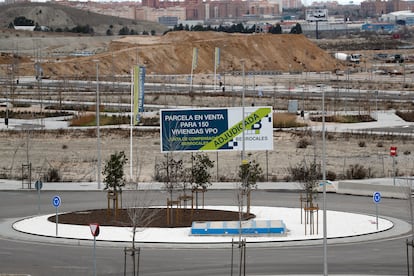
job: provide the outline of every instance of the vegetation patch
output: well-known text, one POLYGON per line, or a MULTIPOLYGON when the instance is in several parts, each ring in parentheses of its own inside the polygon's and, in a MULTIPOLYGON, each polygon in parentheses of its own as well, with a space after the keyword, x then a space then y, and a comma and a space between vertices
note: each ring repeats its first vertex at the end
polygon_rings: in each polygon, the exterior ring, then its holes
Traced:
MULTIPOLYGON (((191 227, 193 221, 239 221, 239 212, 222 210, 200 209, 194 209, 178 208, 173 211, 177 214, 177 219, 173 225, 167 223, 167 208, 147 208, 150 213, 148 214, 152 219, 143 225, 141 220, 137 221, 137 227, 157 227, 161 228, 182 227, 191 227)), ((78 212, 72 212, 59 215, 59 223, 66 224, 89 225, 91 221, 99 223, 102 226, 112 226, 129 227, 134 226, 128 214, 128 209, 118 209, 116 217, 115 219, 112 211, 105 209, 97 209, 95 210, 89 210, 78 212)), ((243 213, 242 220, 255 218, 255 214, 249 214, 243 213)), ((55 222, 55 216, 48 217, 48 221, 55 222)))
POLYGON ((31 119, 46 118, 55 117, 66 116, 71 115, 71 113, 58 111, 54 112, 42 112, 22 111, 17 112, 10 110, 9 109, 7 116, 6 115, 6 111, 4 111, 6 110, 0 111, 0 117, 5 119, 8 115, 8 118, 19 119, 31 119))
MULTIPOLYGON (((358 114, 360 115, 339 115, 329 116, 325 116, 325 122, 345 123, 354 123, 369 122, 376 121, 369 115, 364 115, 358 114)), ((318 122, 322 122, 322 116, 311 116, 310 120, 318 122)))
POLYGON ((396 114, 398 116, 404 120, 408 122, 414 122, 414 111, 406 111, 408 112, 397 111, 396 114))
POLYGON ((307 124, 299 122, 296 120, 297 118, 296 114, 290 113, 277 113, 273 115, 273 127, 276 128, 287 128, 302 127, 307 126, 307 124))
MULTIPOLYGON (((96 126, 96 115, 94 114, 87 114, 85 115, 77 116, 70 121, 70 126, 96 126)), ((100 119, 100 125, 112 125, 125 124, 129 124, 130 122, 130 117, 128 116, 119 116, 113 115, 111 116, 101 115, 99 119, 100 119)))

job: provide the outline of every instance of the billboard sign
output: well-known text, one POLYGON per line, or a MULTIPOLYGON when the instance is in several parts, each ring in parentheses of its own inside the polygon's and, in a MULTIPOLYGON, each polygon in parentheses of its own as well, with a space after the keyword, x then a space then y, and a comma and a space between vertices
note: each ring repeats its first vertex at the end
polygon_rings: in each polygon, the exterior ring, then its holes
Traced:
POLYGON ((242 107, 235 107, 233 108, 227 108, 185 109, 164 109, 160 111, 161 152, 180 151, 213 151, 232 150, 239 151, 243 150, 243 128, 245 137, 244 150, 273 150, 273 132, 272 107, 245 107, 244 117, 242 107))
POLYGON ((306 13, 305 18, 307 21, 327 21, 328 19, 328 10, 326 9, 306 9, 306 13))

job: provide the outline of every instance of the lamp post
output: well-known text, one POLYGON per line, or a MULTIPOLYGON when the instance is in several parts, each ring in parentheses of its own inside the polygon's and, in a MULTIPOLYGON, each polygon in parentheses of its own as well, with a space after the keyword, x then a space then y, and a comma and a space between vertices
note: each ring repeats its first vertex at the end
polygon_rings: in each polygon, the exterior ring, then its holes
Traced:
POLYGON ((245 155, 245 99, 245 90, 246 86, 245 75, 245 60, 243 59, 241 60, 240 60, 242 67, 242 76, 243 80, 242 95, 242 152, 241 156, 242 174, 242 186, 240 190, 239 201, 239 248, 240 252, 239 271, 239 276, 243 275, 242 274, 243 260, 242 235, 242 227, 241 223, 242 223, 243 189, 246 188, 246 173, 243 172, 243 165, 246 164, 245 155))
POLYGON ((245 61, 241 59, 242 69, 243 86, 242 91, 242 132, 242 162, 244 162, 245 158, 245 89, 246 85, 245 80, 245 61))
POLYGON ((100 97, 99 90, 99 60, 94 60, 96 67, 96 119, 97 139, 97 174, 98 190, 102 189, 101 188, 101 153, 100 132, 100 97))
POLYGON ((326 196, 326 150, 325 127, 325 91, 323 87, 322 88, 322 142, 323 146, 322 151, 322 166, 323 188, 323 258, 324 276, 328 276, 327 253, 327 219, 326 196))

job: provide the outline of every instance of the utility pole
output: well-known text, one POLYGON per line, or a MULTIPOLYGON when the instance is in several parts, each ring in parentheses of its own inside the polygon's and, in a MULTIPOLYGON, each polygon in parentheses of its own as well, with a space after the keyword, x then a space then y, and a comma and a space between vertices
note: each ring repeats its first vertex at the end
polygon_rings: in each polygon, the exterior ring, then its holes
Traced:
POLYGON ((97 180, 98 190, 102 189, 101 188, 101 152, 100 131, 100 104, 99 83, 99 60, 94 60, 94 61, 96 65, 96 119, 97 139, 97 180))

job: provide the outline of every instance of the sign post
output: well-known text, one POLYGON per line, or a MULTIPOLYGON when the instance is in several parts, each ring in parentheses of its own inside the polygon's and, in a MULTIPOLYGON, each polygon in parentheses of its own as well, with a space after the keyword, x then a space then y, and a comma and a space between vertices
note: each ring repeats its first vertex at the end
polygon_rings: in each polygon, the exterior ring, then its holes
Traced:
POLYGON ((94 238, 94 245, 93 254, 94 270, 94 274, 92 275, 96 276, 97 275, 96 268, 96 238, 99 234, 100 229, 99 228, 99 224, 97 223, 92 223, 88 226, 90 226, 91 233, 94 238))
POLYGON ((35 187, 38 193, 38 214, 40 214, 40 191, 42 188, 43 183, 42 182, 41 180, 37 180, 35 183, 35 187))
POLYGON ((390 155, 393 159, 393 184, 395 187, 395 158, 397 155, 397 147, 395 146, 391 146, 390 149, 390 155))
POLYGON ((374 192, 373 195, 373 202, 375 203, 376 209, 376 227, 378 231, 378 204, 379 204, 381 200, 381 196, 380 192, 374 192))
POLYGON ((60 206, 61 202, 61 198, 58 196, 54 196, 52 200, 52 203, 56 210, 55 220, 56 226, 56 238, 58 235, 58 207, 60 206))

